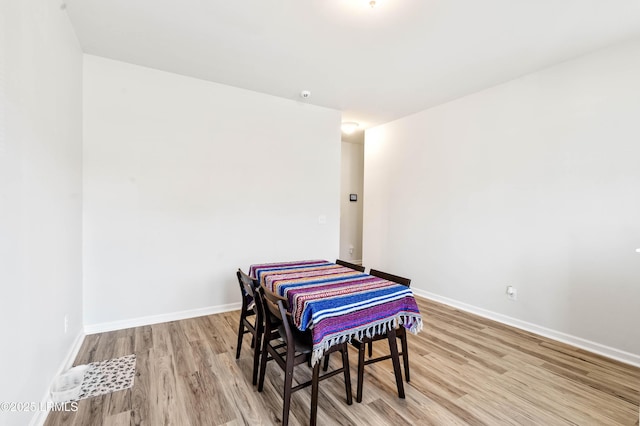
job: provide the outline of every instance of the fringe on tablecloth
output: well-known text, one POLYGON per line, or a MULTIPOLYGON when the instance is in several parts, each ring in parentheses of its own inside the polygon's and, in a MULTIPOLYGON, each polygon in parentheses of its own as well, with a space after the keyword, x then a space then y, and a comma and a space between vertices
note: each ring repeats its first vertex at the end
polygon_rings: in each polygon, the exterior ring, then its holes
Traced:
POLYGON ((406 324, 409 325, 408 329, 411 333, 416 334, 422 330, 423 324, 421 316, 419 315, 404 314, 375 324, 370 324, 360 329, 355 330, 351 333, 337 336, 324 340, 319 344, 314 346, 311 363, 312 365, 321 360, 327 350, 331 347, 345 342, 349 342, 353 339, 361 340, 366 337, 370 338, 374 336, 386 334, 388 330, 402 326, 406 324))

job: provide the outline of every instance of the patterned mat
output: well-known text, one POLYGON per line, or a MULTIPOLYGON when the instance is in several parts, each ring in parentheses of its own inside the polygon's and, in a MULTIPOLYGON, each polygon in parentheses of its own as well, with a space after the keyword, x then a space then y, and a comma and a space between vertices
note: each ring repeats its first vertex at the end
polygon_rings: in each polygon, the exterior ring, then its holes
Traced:
POLYGON ((136 369, 136 356, 133 354, 122 357, 105 361, 92 363, 88 364, 88 369, 84 374, 83 380, 81 386, 81 391, 78 399, 83 399, 97 396, 121 390, 127 389, 133 386, 136 369))

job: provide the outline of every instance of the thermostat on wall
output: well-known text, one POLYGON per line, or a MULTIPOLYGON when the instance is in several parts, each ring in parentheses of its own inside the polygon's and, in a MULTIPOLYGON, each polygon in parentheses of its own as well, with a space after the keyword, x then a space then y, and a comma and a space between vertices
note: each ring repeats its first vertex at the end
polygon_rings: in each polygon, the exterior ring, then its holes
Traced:
POLYGON ((350 194, 349 198, 351 202, 356 202, 357 200, 357 194, 350 194))

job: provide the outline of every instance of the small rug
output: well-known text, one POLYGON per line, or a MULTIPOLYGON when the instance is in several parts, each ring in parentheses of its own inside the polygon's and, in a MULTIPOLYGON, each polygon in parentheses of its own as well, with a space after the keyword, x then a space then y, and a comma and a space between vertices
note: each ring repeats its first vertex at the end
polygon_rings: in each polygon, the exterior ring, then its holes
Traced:
POLYGON ((133 386, 136 369, 136 355, 132 354, 118 358, 100 362, 96 362, 88 364, 88 369, 84 374, 80 394, 78 398, 79 400, 127 389, 133 386))

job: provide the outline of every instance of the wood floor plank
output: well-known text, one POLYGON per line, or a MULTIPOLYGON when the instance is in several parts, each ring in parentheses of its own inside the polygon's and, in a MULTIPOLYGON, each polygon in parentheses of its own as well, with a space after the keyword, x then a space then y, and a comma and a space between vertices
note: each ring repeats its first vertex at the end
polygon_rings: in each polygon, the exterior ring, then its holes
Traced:
POLYGON ((573 412, 580 412, 596 418, 602 423, 621 422, 633 415, 635 410, 635 405, 586 385, 578 386, 569 379, 563 380, 558 378, 555 374, 524 366, 521 370, 508 372, 508 376, 527 384, 531 388, 535 387, 538 392, 545 392, 547 396, 562 402, 565 407, 569 408, 573 412))
MULTIPOLYGON (((408 341, 411 364, 411 382, 405 384, 406 399, 398 399, 390 360, 366 366, 363 402, 346 405, 343 378, 338 375, 321 383, 318 404, 318 425, 401 425, 408 424, 461 425, 566 425, 570 424, 639 425, 640 401, 640 369, 558 342, 463 312, 430 300, 416 298, 425 320, 424 330, 417 335, 409 334, 408 341)), ((77 412, 51 412, 45 425, 194 425, 278 425, 282 416, 282 371, 268 362, 264 391, 259 393, 251 382, 252 355, 250 334, 245 335, 240 358, 235 359, 239 312, 235 311, 185 320, 87 336, 73 365, 104 360, 133 353, 137 355, 135 383, 130 390, 80 401, 77 412)), ((303 389, 292 395, 290 425, 307 425, 309 420, 310 389, 303 389)), ((303 365, 295 369, 294 382, 309 380, 311 371, 303 365)), ((352 347, 350 354, 352 382, 355 387, 356 352, 352 347)), ((389 346, 377 341, 373 356, 386 354, 389 346)), ((331 357, 331 369, 340 367, 339 357, 331 357)))
POLYGON ((112 415, 107 416, 103 424, 105 426, 129 426, 131 423, 131 412, 127 411, 128 412, 122 412, 118 414, 112 415))
POLYGON ((134 349, 136 353, 139 353, 147 350, 153 347, 153 332, 151 326, 143 326, 133 329, 135 330, 134 337, 134 349))
POLYGON ((593 379, 585 375, 577 374, 570 370, 556 365, 545 363, 542 368, 574 381, 578 383, 583 384, 608 394, 624 400, 630 403, 638 404, 638 392, 631 384, 615 386, 593 379))
POLYGON ((81 365, 90 363, 96 358, 95 353, 97 351, 101 337, 105 334, 103 333, 101 334, 86 335, 84 339, 78 354, 73 364, 73 366, 81 365))
POLYGON ((97 426, 102 425, 106 416, 103 408, 105 396, 96 397, 82 400, 78 402, 78 411, 74 414, 76 414, 72 424, 74 426, 97 426))
POLYGON ((171 340, 170 332, 169 328, 171 323, 163 323, 159 324, 154 324, 151 326, 152 330, 153 343, 154 354, 163 354, 168 355, 173 353, 173 348, 171 340))
POLYGON ((185 409, 194 425, 210 424, 215 425, 224 424, 236 418, 232 402, 227 397, 223 388, 215 375, 206 371, 196 371, 178 378, 178 385, 184 400, 185 409), (211 415, 215 412, 215 416, 211 415))
POLYGON ((155 358, 153 353, 153 349, 145 349, 140 351, 136 351, 136 372, 134 380, 134 385, 131 389, 131 426, 149 425, 151 406, 151 401, 149 397, 151 395, 152 379, 151 360, 155 358))
POLYGON ((170 322, 168 326, 169 333, 173 350, 172 355, 177 374, 182 375, 189 375, 197 371, 194 359, 192 355, 191 346, 189 345, 189 341, 182 327, 182 322, 170 322))
POLYGON ((151 382, 149 399, 152 407, 149 411, 149 424, 154 425, 182 425, 187 426, 192 425, 189 419, 185 405, 185 399, 183 394, 178 386, 179 377, 174 364, 173 355, 165 355, 156 357, 151 365, 151 382))
POLYGON ((180 320, 180 324, 186 337, 189 342, 197 340, 201 340, 203 337, 198 326, 199 318, 191 318, 181 321, 180 320))
POLYGON ((467 350, 461 342, 456 342, 458 343, 439 338, 436 332, 432 332, 426 337, 436 345, 442 348, 458 355, 467 360, 475 362, 486 368, 501 374, 507 371, 505 369, 488 360, 488 359, 478 355, 471 350, 467 350))

